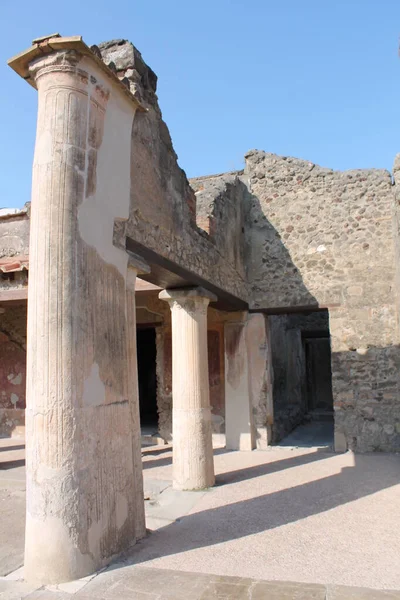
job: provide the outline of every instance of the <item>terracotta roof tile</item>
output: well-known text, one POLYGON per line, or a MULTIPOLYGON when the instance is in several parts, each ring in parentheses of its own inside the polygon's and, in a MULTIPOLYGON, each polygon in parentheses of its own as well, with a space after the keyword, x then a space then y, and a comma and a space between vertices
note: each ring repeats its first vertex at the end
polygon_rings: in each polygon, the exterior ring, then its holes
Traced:
POLYGON ((13 257, 6 257, 0 258, 0 271, 4 273, 11 272, 19 271, 28 270, 29 266, 29 258, 26 254, 13 257))

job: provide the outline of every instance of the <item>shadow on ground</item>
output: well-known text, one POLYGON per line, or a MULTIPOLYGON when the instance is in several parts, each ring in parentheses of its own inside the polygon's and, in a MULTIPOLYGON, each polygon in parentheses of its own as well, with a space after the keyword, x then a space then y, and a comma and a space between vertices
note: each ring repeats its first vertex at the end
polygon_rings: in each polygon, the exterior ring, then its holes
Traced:
MULTIPOLYGON (((187 515, 180 520, 160 529, 141 545, 135 548, 131 557, 132 563, 136 564, 164 556, 181 553, 199 548, 211 546, 277 528, 335 508, 371 495, 400 483, 400 459, 395 455, 353 455, 354 466, 342 468, 340 472, 277 491, 187 515)), ((216 478, 219 485, 233 484, 295 467, 301 467, 314 462, 333 459, 337 455, 329 453, 324 449, 313 453, 309 453, 221 474, 216 478)), ((254 485, 255 494, 257 491, 257 481, 254 485)))

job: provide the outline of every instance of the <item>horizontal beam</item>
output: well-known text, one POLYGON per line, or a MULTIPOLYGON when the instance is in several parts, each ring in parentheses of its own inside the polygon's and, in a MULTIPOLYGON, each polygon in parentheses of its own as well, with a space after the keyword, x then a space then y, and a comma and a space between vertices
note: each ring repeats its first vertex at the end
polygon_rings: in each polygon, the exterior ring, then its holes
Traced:
POLYGON ((128 237, 126 239, 126 249, 138 255, 147 262, 151 269, 150 274, 141 274, 140 279, 150 282, 164 289, 182 288, 187 287, 199 286, 203 287, 217 296, 217 302, 209 304, 211 307, 226 311, 241 311, 248 310, 248 304, 244 301, 194 273, 128 237))
POLYGON ((0 302, 5 302, 23 300, 27 300, 28 296, 28 288, 26 287, 24 288, 6 289, 0 290, 0 302))

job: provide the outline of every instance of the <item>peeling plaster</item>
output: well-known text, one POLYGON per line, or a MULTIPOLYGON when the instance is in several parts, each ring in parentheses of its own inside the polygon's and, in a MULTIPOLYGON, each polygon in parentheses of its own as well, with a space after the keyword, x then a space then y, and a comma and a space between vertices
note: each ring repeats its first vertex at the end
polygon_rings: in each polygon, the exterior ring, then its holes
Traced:
MULTIPOLYGON (((112 92, 106 107, 103 138, 101 145, 97 151, 96 179, 94 188, 96 192, 83 201, 78 210, 79 231, 82 238, 88 245, 94 247, 103 260, 108 264, 114 265, 126 278, 127 258, 127 253, 113 245, 114 219, 127 219, 129 215, 131 175, 130 173, 131 137, 134 112, 131 103, 112 92), (112 163, 113 169, 109 168, 112 163)), ((96 74, 97 78, 97 84, 89 83, 89 94, 94 85, 101 84, 106 90, 110 85, 103 80, 100 74, 96 74)), ((89 167, 89 161, 87 156, 86 165, 86 172, 89 167)), ((81 67, 85 67, 84 60, 81 67)))
POLYGON ((104 404, 106 395, 105 386, 101 380, 99 370, 99 366, 97 363, 93 363, 90 374, 86 379, 84 384, 83 401, 83 406, 99 406, 104 404))
POLYGON ((11 384, 16 385, 20 385, 22 382, 22 373, 17 374, 19 375, 9 374, 7 377, 11 384))

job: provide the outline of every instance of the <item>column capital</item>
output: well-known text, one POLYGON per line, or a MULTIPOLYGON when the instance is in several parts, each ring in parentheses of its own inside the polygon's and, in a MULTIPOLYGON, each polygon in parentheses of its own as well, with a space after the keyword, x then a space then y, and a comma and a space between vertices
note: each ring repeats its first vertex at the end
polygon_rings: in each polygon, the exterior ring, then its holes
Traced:
POLYGON ((63 50, 57 51, 51 54, 45 54, 31 61, 28 68, 30 77, 37 83, 38 78, 44 74, 56 71, 61 72, 75 72, 78 64, 82 58, 82 54, 72 48, 71 50, 63 50))
POLYGON ((191 301, 202 300, 206 300, 209 302, 216 302, 218 297, 211 292, 202 287, 198 286, 198 287, 185 288, 167 289, 163 290, 159 295, 159 299, 164 300, 168 302, 173 302, 175 301, 182 304, 186 300, 191 301))

